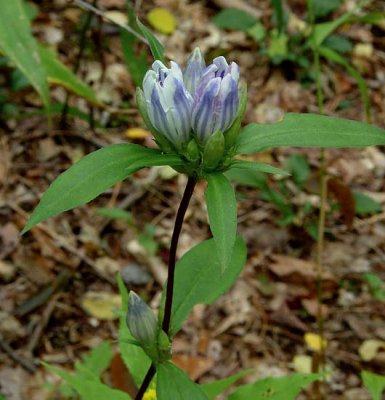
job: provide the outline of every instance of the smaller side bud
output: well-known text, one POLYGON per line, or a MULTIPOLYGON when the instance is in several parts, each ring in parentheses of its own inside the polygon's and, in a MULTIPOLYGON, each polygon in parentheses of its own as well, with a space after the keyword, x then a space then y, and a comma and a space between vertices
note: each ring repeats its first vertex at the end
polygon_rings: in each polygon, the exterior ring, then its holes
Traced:
POLYGON ((215 169, 222 160, 224 155, 225 143, 224 135, 220 130, 211 135, 208 139, 205 145, 203 152, 203 168, 208 171, 215 169))
POLYGON ((148 346, 154 344, 156 344, 158 331, 158 324, 154 314, 150 307, 134 292, 130 291, 128 299, 128 310, 126 320, 127 325, 132 335, 141 345, 148 346))

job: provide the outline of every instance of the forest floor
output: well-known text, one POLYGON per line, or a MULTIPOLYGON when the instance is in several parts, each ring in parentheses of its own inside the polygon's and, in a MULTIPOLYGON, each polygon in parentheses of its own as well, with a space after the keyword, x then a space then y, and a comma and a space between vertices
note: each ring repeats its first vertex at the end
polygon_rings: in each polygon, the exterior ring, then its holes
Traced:
MULTIPOLYGON (((120 302, 115 277, 120 271, 128 288, 137 291, 157 308, 165 277, 169 243, 176 210, 186 178, 165 167, 142 170, 87 205, 43 222, 21 237, 19 233, 42 194, 57 175, 88 153, 108 144, 130 141, 154 147, 150 135, 137 135, 135 128, 145 128, 134 102, 135 86, 124 63, 118 29, 114 26, 95 18, 87 37, 88 44, 77 74, 93 87, 99 98, 109 105, 109 109, 90 108, 88 104, 72 95, 69 104, 80 109, 108 128, 91 128, 87 122, 68 116, 64 130, 59 115, 53 117, 53 130, 43 113, 25 114, 39 109, 40 99, 30 87, 10 93, 10 100, 24 116, 0 118, 0 283, 0 391, 9 400, 42 400, 62 397, 54 390, 59 381, 53 373, 40 366, 39 360, 71 370, 76 360, 103 340, 117 340, 118 322, 110 312, 120 302), (129 211, 128 219, 112 219, 103 215, 99 208, 116 208, 129 211)), ((290 179, 268 178, 268 188, 284 198, 288 215, 285 223, 281 210, 260 190, 237 180, 239 233, 247 242, 248 258, 244 271, 230 291, 214 304, 197 306, 173 344, 174 361, 183 367, 192 378, 204 383, 249 368, 254 370, 244 381, 311 370, 319 363, 319 353, 309 341, 309 333, 318 334, 317 313, 317 241, 311 236, 318 219, 320 150, 280 148, 259 153, 255 159, 286 169, 292 161, 309 171, 302 186, 290 179)), ((385 148, 326 150, 325 157, 329 191, 321 278, 323 330, 326 343, 326 368, 333 372, 322 388, 326 399, 369 400, 369 394, 362 386, 360 374, 363 369, 385 375, 385 289, 381 284, 385 279, 385 148), (380 208, 375 212, 355 212, 352 192, 360 192, 373 199, 380 208)), ((318 112, 315 81, 300 81, 301 68, 292 62, 273 65, 257 43, 243 32, 218 29, 211 20, 228 2, 234 6, 245 5, 269 27, 272 11, 268 0, 200 1, 155 0, 140 2, 139 17, 145 22, 147 13, 155 6, 164 7, 176 17, 177 25, 172 35, 159 35, 165 45, 167 57, 183 64, 192 48, 199 46, 209 59, 219 54, 238 63, 249 90, 245 122, 268 123, 278 121, 287 112, 318 112)), ((373 124, 385 127, 385 37, 383 28, 355 23, 344 26, 343 33, 356 45, 365 45, 370 53, 351 52, 347 58, 362 73, 368 86, 373 124)), ((57 48, 62 60, 69 66, 76 65, 79 48, 79 24, 84 11, 64 0, 38 1, 39 13, 34 22, 34 32, 40 40, 57 48)), ((321 64, 325 114, 360 120, 366 119, 360 93, 353 78, 341 67, 323 60, 321 64)), ((204 203, 204 182, 198 184, 186 218, 180 242, 179 255, 210 235, 204 203)), ((106 380, 121 388, 125 371, 116 357, 106 380)), ((97 0, 98 8, 125 14, 125 0, 97 0)), ((304 16, 305 0, 287 1, 288 10, 300 17, 304 16)), ((64 103, 67 94, 63 88, 52 87, 51 98, 64 103)), ((315 399, 313 390, 301 394, 302 399, 315 399)), ((372 8, 384 11, 383 2, 372 2, 372 8)))

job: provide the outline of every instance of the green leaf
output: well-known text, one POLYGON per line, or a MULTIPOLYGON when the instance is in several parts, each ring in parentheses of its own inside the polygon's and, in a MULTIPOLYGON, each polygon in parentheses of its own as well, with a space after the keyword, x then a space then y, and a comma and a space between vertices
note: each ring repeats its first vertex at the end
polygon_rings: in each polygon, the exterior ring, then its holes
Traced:
POLYGON ((253 38, 255 42, 259 43, 265 38, 267 33, 266 30, 266 29, 262 23, 258 21, 252 27, 247 30, 247 34, 252 38, 253 38))
POLYGON ((278 64, 284 60, 291 56, 290 52, 288 48, 288 44, 289 36, 284 33, 279 34, 275 29, 270 36, 270 41, 268 49, 268 55, 274 64, 278 64))
POLYGON ((365 115, 369 118, 371 113, 370 108, 370 103, 367 84, 361 74, 342 56, 335 51, 330 48, 325 47, 321 46, 319 50, 320 55, 331 61, 336 63, 342 65, 347 71, 355 80, 359 89, 364 106, 365 110, 365 115))
POLYGON ((91 88, 81 80, 66 66, 58 59, 56 54, 50 49, 38 44, 38 49, 39 55, 45 69, 47 77, 49 82, 55 84, 62 86, 71 91, 75 94, 95 104, 101 104, 99 100, 96 98, 95 94, 91 88))
POLYGON ((48 218, 81 205, 85 204, 93 199, 110 187, 124 179, 137 170, 146 166, 163 165, 179 165, 181 161, 178 156, 162 154, 160 151, 150 149, 134 144, 114 144, 101 149, 87 155, 63 173, 52 183, 43 196, 31 216, 22 233, 26 232, 38 223, 48 218))
POLYGON ((238 30, 246 32, 256 24, 258 20, 246 12, 242 10, 235 8, 226 8, 219 12, 211 21, 219 28, 225 29, 238 30))
POLYGON ((84 375, 78 375, 74 376, 65 371, 61 369, 44 363, 45 367, 54 372, 73 387, 79 394, 82 400, 104 400, 108 399, 121 400, 131 400, 131 397, 127 394, 119 390, 113 389, 99 381, 96 377, 93 379, 84 379, 84 375))
POLYGON ((78 373, 81 373, 81 371, 86 370, 90 371, 94 375, 98 377, 109 367, 113 354, 112 345, 108 342, 104 341, 96 347, 92 349, 89 353, 83 356, 83 361, 75 363, 75 367, 78 373))
POLYGON ((324 40, 340 26, 350 21, 352 16, 349 12, 330 22, 321 23, 314 25, 313 38, 314 42, 317 47, 321 45, 324 40))
POLYGON ((382 207, 380 203, 368 196, 363 193, 359 192, 353 192, 353 196, 355 201, 355 211, 357 215, 363 215, 374 214, 382 211, 382 207))
POLYGON ((280 147, 284 146, 293 147, 321 147, 330 148, 353 147, 362 147, 385 144, 385 130, 379 128, 375 126, 351 120, 313 114, 304 114, 288 113, 281 122, 273 124, 249 124, 242 130, 239 136, 237 153, 242 154, 248 154, 260 151, 270 147, 280 147))
POLYGON ((122 312, 119 323, 119 347, 122 358, 134 380, 135 384, 139 387, 143 380, 151 364, 151 360, 146 354, 141 347, 128 343, 129 340, 135 341, 128 328, 126 322, 126 317, 128 306, 128 293, 125 285, 120 275, 118 275, 118 285, 122 300, 122 312))
POLYGON ((361 376, 361 377, 365 386, 368 390, 372 396, 372 400, 381 400, 381 396, 385 388, 385 376, 378 375, 368 371, 362 371, 361 376))
POLYGON ((164 52, 164 47, 150 30, 137 19, 137 22, 138 26, 145 37, 148 40, 152 55, 153 55, 154 59, 155 60, 159 60, 165 63, 164 52))
POLYGON ((159 246, 159 245, 155 238, 156 229, 155 225, 150 224, 146 224, 142 232, 140 232, 137 236, 138 241, 140 245, 144 248, 149 255, 153 256, 157 253, 159 246))
POLYGON ((208 383, 201 385, 202 388, 210 400, 214 400, 218 395, 222 393, 240 379, 254 371, 254 369, 247 369, 249 370, 242 371, 238 373, 223 379, 208 383))
POLYGON ((380 11, 375 11, 370 13, 362 15, 356 15, 352 16, 353 22, 355 21, 363 23, 369 23, 367 24, 377 25, 377 23, 380 27, 385 17, 385 13, 380 11))
POLYGON ((125 62, 132 77, 136 86, 142 86, 144 76, 148 68, 146 52, 142 52, 137 55, 134 50, 134 45, 136 38, 130 33, 122 29, 120 32, 121 43, 123 55, 125 62))
POLYGON ((348 53, 352 51, 353 49, 353 45, 351 41, 346 37, 342 35, 338 34, 332 34, 326 38, 323 43, 323 46, 333 50, 339 53, 348 53))
POLYGON ((29 81, 23 73, 18 69, 14 69, 11 74, 10 84, 12 92, 18 92, 16 91, 22 90, 31 85, 30 81, 29 81))
POLYGON ((314 30, 312 36, 314 43, 317 47, 321 45, 327 37, 343 24, 350 23, 359 22, 363 23, 376 24, 383 20, 385 14, 381 12, 375 12, 363 15, 354 15, 350 12, 344 14, 340 17, 330 22, 321 23, 315 25, 314 30))
POLYGON ((186 373, 170 362, 166 362, 158 365, 157 370, 157 384, 156 388, 157 396, 157 400, 198 400, 208 400, 208 398, 199 385, 190 380, 186 373))
POLYGON ((286 164, 292 175, 295 182, 298 186, 302 187, 309 177, 311 172, 309 165, 306 159, 303 155, 295 154, 289 157, 286 164))
MULTIPOLYGON (((61 114, 65 107, 65 103, 51 103, 49 107, 44 111, 37 109, 31 112, 21 114, 19 118, 25 118, 35 116, 39 116, 48 111, 49 115, 61 114)), ((68 115, 75 117, 90 123, 90 114, 80 111, 77 107, 68 106, 67 111, 68 115)), ((96 128, 103 128, 99 121, 93 121, 96 128)))
POLYGON ((295 374, 287 377, 271 378, 267 378, 254 383, 241 386, 232 393, 228 398, 228 400, 259 400, 263 399, 276 400, 295 400, 300 391, 314 381, 320 378, 322 374, 295 374))
POLYGON ((230 261, 236 237, 237 221, 237 205, 234 190, 228 179, 222 174, 216 174, 208 175, 207 179, 208 185, 205 194, 205 196, 210 227, 217 248, 217 252, 221 266, 221 272, 225 271, 230 261))
MULTIPOLYGON (((212 239, 202 242, 187 252, 177 263, 175 274, 174 292, 170 332, 172 336, 178 332, 192 308, 197 304, 211 304, 223 294, 227 290, 228 290, 238 277, 243 267, 246 260, 246 246, 241 238, 237 238, 231 260, 225 273, 221 273, 220 265, 217 257, 215 241, 212 239)), ((162 296, 165 297, 165 289, 162 296)))
POLYGON ((106 217, 111 219, 115 219, 122 220, 126 222, 131 225, 134 223, 133 217, 131 213, 125 210, 118 208, 105 208, 101 207, 96 210, 96 212, 98 215, 106 217))
POLYGON ((254 188, 263 189, 267 187, 268 181, 267 177, 265 173, 251 170, 247 170, 239 169, 234 168, 229 170, 225 173, 228 178, 233 181, 241 185, 253 187, 254 188))
POLYGON ((286 176, 290 175, 288 172, 282 169, 272 166, 269 164, 251 161, 243 160, 235 160, 231 165, 230 170, 235 169, 239 169, 260 172, 274 174, 286 176))
POLYGON ((0 47, 4 53, 22 72, 29 80, 39 94, 46 107, 50 104, 48 85, 45 71, 38 53, 37 43, 32 35, 30 22, 25 12, 22 0, 14 0, 10 1, 0 1, 0 47))
POLYGON ((271 0, 272 5, 274 12, 275 23, 276 23, 278 30, 279 35, 281 35, 285 29, 286 25, 284 9, 283 10, 282 0, 271 0))
POLYGON ((39 9, 38 6, 29 2, 23 2, 23 6, 25 10, 26 15, 30 21, 32 21, 37 17, 39 13, 39 9))
POLYGON ((316 19, 317 18, 321 18, 326 16, 339 8, 341 4, 341 0, 312 0, 313 4, 313 11, 316 19))
POLYGON ((364 273, 364 277, 369 287, 371 293, 374 298, 380 301, 385 301, 385 283, 376 273, 370 272, 364 273))

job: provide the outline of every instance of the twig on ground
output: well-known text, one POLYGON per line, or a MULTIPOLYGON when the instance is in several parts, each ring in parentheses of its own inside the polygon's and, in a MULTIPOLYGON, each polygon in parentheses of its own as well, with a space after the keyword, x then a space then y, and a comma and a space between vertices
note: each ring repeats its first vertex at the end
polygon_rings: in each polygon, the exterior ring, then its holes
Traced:
POLYGON ((44 329, 47 325, 52 314, 55 308, 57 300, 59 294, 55 294, 52 298, 48 303, 44 310, 40 319, 37 325, 30 338, 29 342, 27 346, 28 351, 32 354, 39 343, 44 329))
POLYGON ((133 35, 138 39, 147 45, 148 45, 148 43, 147 39, 134 30, 134 29, 127 25, 118 22, 111 18, 103 11, 82 0, 71 0, 71 2, 73 2, 80 7, 87 10, 92 12, 99 16, 103 17, 106 20, 115 25, 116 25, 132 34, 133 35))
POLYGON ((27 371, 33 374, 34 373, 36 372, 37 368, 32 361, 25 358, 17 354, 8 343, 6 343, 0 336, 0 349, 6 354, 15 362, 20 365, 27 371))

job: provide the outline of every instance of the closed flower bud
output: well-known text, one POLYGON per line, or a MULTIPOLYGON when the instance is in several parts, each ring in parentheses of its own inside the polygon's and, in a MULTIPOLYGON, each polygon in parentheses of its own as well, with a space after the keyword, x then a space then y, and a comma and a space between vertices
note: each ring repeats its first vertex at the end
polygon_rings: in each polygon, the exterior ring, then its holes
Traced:
POLYGON ((186 88, 192 96, 194 94, 197 88, 201 78, 201 76, 206 66, 204 58, 200 49, 199 48, 195 48, 188 60, 183 76, 184 81, 186 88))
POLYGON ((189 141, 191 130, 191 109, 193 100, 191 95, 186 88, 183 81, 183 74, 178 64, 171 62, 171 68, 167 68, 163 63, 157 60, 153 64, 152 69, 146 73, 143 83, 143 90, 146 103, 147 113, 152 126, 179 150, 189 141))
POLYGON ((158 331, 158 324, 153 312, 149 306, 135 293, 131 291, 128 298, 128 310, 126 320, 127 325, 133 337, 141 344, 146 346, 156 344, 158 331))
POLYGON ((192 108, 192 117, 191 124, 193 130, 200 142, 204 143, 213 133, 219 130, 225 132, 232 124, 236 116, 239 104, 238 88, 239 76, 239 68, 237 64, 233 62, 229 65, 224 57, 217 57, 213 61, 203 72, 198 86, 194 94, 194 100, 192 108))

